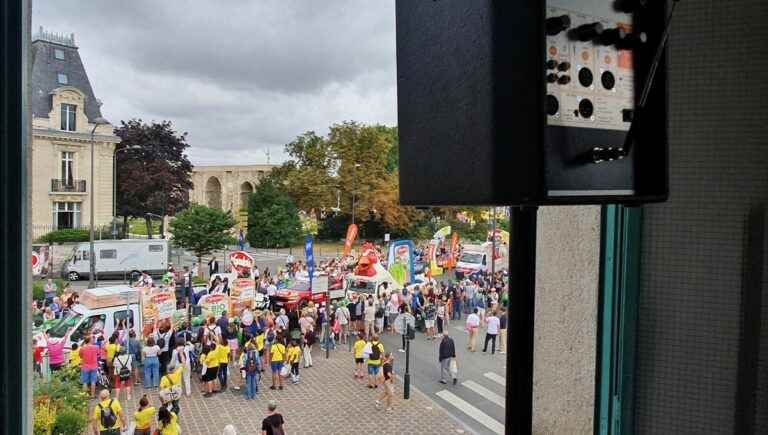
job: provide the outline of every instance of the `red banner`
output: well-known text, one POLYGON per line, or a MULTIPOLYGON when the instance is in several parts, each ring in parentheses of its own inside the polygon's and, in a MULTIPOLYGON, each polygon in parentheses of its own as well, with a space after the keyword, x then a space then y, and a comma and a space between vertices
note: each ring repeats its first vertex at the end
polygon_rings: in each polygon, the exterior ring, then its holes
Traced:
POLYGON ((344 245, 344 249, 343 254, 344 257, 348 256, 351 250, 352 245, 357 235, 358 227, 354 224, 350 224, 348 228, 344 245))
POLYGON ((459 237, 457 231, 452 234, 450 249, 449 254, 449 259, 448 263, 450 268, 454 268, 456 260, 455 257, 457 252, 459 237))

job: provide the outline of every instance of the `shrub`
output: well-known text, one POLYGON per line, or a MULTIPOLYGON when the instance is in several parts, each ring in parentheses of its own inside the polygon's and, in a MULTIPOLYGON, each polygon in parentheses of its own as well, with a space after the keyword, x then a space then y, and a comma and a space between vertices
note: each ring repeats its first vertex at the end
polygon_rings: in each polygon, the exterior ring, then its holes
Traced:
POLYGON ((84 432, 88 422, 86 414, 72 409, 65 408, 58 411, 53 426, 53 435, 64 434, 80 434, 84 432))
POLYGON ((33 435, 51 435, 53 425, 56 419, 56 408, 50 401, 45 398, 35 402, 33 413, 33 435))
POLYGON ((45 234, 38 239, 38 242, 45 243, 83 242, 89 240, 89 229, 61 229, 49 232, 45 234))
MULTIPOLYGON (((46 279, 42 279, 33 281, 33 300, 41 300, 45 298, 43 289, 46 283, 46 279)), ((55 277, 54 281, 58 288, 57 295, 61 295, 65 283, 64 279, 56 278, 55 277)))
POLYGON ((207 285, 208 281, 204 278, 199 276, 193 276, 192 280, 192 284, 195 285, 207 285))

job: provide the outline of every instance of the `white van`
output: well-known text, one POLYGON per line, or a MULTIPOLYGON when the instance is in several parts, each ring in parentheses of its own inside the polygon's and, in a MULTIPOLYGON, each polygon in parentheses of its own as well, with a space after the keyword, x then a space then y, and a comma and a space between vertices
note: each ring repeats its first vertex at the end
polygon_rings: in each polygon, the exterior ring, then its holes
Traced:
MULTIPOLYGON (((167 270, 169 254, 167 240, 161 239, 152 240, 140 239, 132 239, 128 240, 102 240, 93 242, 96 259, 95 267, 98 278, 125 278, 136 272, 146 271, 152 275, 161 275, 167 270)), ((64 274, 71 282, 90 276, 90 263, 89 259, 90 247, 89 242, 82 242, 75 247, 64 266, 64 274)))
POLYGON ((139 289, 124 285, 119 286, 103 287, 85 290, 80 299, 81 303, 74 305, 69 313, 48 329, 49 336, 57 339, 64 337, 66 341, 65 348, 70 349, 72 344, 81 342, 86 331, 90 330, 92 335, 108 337, 122 324, 126 330, 134 329, 136 336, 140 336, 142 322, 139 298, 139 289))
MULTIPOLYGON (((467 275, 479 272, 487 272, 491 271, 492 252, 493 248, 491 242, 487 242, 480 245, 465 245, 461 255, 458 260, 455 269, 456 278, 460 279, 467 275)), ((502 245, 497 245, 497 257, 494 261, 494 270, 498 271, 508 268, 506 252, 506 247, 502 245)))

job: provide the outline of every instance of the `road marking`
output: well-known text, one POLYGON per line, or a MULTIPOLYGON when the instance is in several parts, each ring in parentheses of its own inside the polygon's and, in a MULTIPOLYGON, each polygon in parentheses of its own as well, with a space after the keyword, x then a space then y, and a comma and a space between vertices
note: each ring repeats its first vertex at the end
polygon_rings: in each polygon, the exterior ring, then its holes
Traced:
POLYGON ((440 390, 436 395, 461 411, 492 431, 497 434, 504 434, 504 425, 494 419, 479 409, 450 392, 446 390, 440 390))
POLYGON ((477 393, 502 407, 506 406, 505 398, 497 394, 477 383, 473 381, 469 380, 469 381, 462 382, 462 385, 477 393))
POLYGON ((503 386, 506 386, 506 379, 503 377, 495 373, 491 372, 488 372, 484 374, 485 377, 503 386))

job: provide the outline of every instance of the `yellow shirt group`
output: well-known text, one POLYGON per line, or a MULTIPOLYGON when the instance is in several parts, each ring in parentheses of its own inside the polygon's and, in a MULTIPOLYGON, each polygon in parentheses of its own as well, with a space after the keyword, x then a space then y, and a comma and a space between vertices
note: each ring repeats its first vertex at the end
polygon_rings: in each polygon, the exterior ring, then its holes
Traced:
POLYGON ((136 429, 148 429, 151 427, 152 419, 156 412, 156 408, 149 406, 139 411, 134 412, 134 419, 136 423, 136 429))
MULTIPOLYGON (((384 354, 384 348, 383 343, 379 342, 371 342, 372 347, 376 346, 379 347, 380 351, 380 355, 383 356, 384 354)), ((368 361, 366 362, 370 365, 381 365, 381 359, 374 360, 369 357, 368 361)))
MULTIPOLYGON (((178 435, 178 418, 174 412, 170 412, 171 418, 170 423, 166 426, 160 428, 160 435, 178 435)), ((157 425, 161 427, 161 424, 157 425)))
POLYGON ((228 344, 226 345, 218 345, 217 344, 216 349, 217 354, 218 352, 219 364, 228 364, 229 360, 230 350, 230 348, 228 344))
POLYGON ((93 417, 98 423, 100 432, 101 431, 120 428, 120 418, 118 417, 122 414, 122 409, 120 404, 117 400, 109 399, 108 400, 102 401, 93 408, 93 417), (101 420, 101 409, 110 406, 110 401, 112 411, 117 417, 114 425, 108 428, 103 426, 101 420))
POLYGON ((364 357, 363 351, 366 345, 366 341, 361 339, 360 339, 356 341, 355 342, 353 346, 354 352, 354 358, 359 359, 364 357))
POLYGON ((120 345, 116 343, 112 344, 113 343, 110 343, 105 346, 105 349, 107 357, 107 361, 111 363, 119 349, 120 349, 120 345))
POLYGON ((266 334, 262 333, 257 336, 256 337, 256 347, 257 351, 261 351, 264 349, 265 339, 265 335, 266 334))
POLYGON ((161 389, 167 388, 173 385, 180 385, 183 371, 183 366, 179 365, 173 372, 169 373, 161 378, 160 385, 161 389))
POLYGON ((201 354, 200 359, 201 363, 207 365, 205 366, 209 368, 218 367, 219 363, 219 359, 218 354, 216 350, 212 350, 207 354, 201 354))
POLYGON ((284 361, 285 357, 286 349, 284 345, 280 343, 274 343, 270 346, 271 362, 280 362, 284 361))
POLYGON ((297 346, 290 346, 287 350, 287 361, 292 364, 293 363, 297 363, 299 360, 301 353, 301 349, 297 346))

